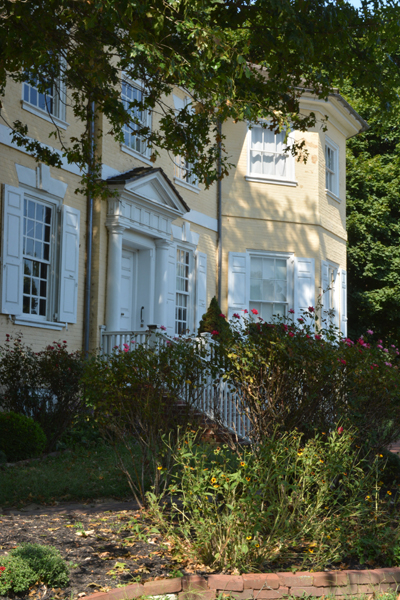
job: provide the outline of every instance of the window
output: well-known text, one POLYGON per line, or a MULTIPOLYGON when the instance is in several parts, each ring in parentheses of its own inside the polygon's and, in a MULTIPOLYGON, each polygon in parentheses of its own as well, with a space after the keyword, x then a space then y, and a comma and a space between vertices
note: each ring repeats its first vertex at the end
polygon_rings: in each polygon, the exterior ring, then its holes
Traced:
POLYGON ((188 162, 181 156, 176 157, 175 169, 176 175, 176 179, 183 181, 192 186, 198 187, 198 181, 196 176, 192 173, 193 163, 188 162))
POLYGON ((326 138, 325 147, 325 159, 326 181, 326 190, 337 196, 339 195, 339 179, 338 156, 339 151, 337 145, 330 140, 326 138))
POLYGON ((250 256, 250 309, 256 309, 261 317, 267 322, 272 320, 272 315, 285 315, 287 311, 288 295, 288 276, 287 259, 283 258, 250 256))
POLYGON ((143 90, 136 86, 123 80, 122 85, 121 97, 124 107, 132 117, 131 122, 123 126, 124 144, 130 149, 145 157, 150 155, 149 149, 145 139, 137 133, 140 128, 145 127, 150 127, 150 116, 149 111, 141 110, 136 106, 131 106, 132 102, 143 102, 143 90))
POLYGON ((322 271, 321 275, 322 301, 323 309, 322 313, 324 324, 333 324, 339 327, 339 315, 340 293, 340 288, 339 271, 338 266, 327 261, 321 261, 321 267, 322 271))
POLYGON ((289 134, 286 144, 285 141, 285 132, 276 133, 260 126, 253 126, 248 132, 248 146, 249 150, 248 167, 248 179, 266 180, 289 183, 295 184, 294 179, 294 157, 288 152, 284 150, 293 143, 293 135, 289 134))
POLYGON ((34 78, 31 82, 25 81, 23 84, 23 93, 22 104, 23 108, 37 115, 50 121, 54 121, 57 125, 65 129, 67 125, 65 122, 65 88, 60 78, 54 83, 48 82, 45 93, 38 90, 38 81, 34 78))
POLYGON ((181 334, 185 334, 189 328, 190 288, 190 252, 177 247, 176 262, 176 297, 175 320, 175 333, 179 335, 181 334))
POLYGON ((23 237, 23 313, 45 319, 49 312, 49 278, 54 251, 51 247, 51 230, 53 223, 53 209, 41 202, 25 197, 24 202, 23 237))
MULTIPOLYGON (((57 202, 54 192, 65 193, 66 187, 61 186, 59 181, 51 178, 48 166, 42 169, 38 166, 37 172, 45 171, 44 184, 49 190, 49 195, 43 190, 31 188, 4 185, 2 246, 1 295, 1 313, 11 315, 17 325, 28 325, 60 330, 67 323, 76 323, 79 261, 79 245, 80 211, 62 203, 62 195, 57 202)), ((34 170, 20 166, 19 176, 26 181, 34 170)))

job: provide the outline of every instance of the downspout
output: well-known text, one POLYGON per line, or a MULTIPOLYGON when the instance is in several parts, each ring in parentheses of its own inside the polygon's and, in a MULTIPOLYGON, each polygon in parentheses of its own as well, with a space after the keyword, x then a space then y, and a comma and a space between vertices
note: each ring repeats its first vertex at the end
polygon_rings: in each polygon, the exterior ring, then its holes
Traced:
POLYGON ((222 192, 221 177, 222 141, 221 137, 222 133, 222 125, 220 119, 217 122, 218 146, 217 173, 218 174, 217 187, 217 233, 218 255, 218 303, 221 308, 222 296, 222 192))
MULTIPOLYGON (((93 220, 93 194, 89 190, 87 198, 87 243, 86 247, 87 263, 86 279, 85 300, 84 325, 84 354, 87 358, 89 354, 90 320, 91 286, 92 272, 92 254, 93 220)), ((90 182, 93 171, 94 155, 94 138, 95 116, 95 104, 93 101, 89 110, 90 115, 89 144, 89 155, 88 168, 89 180, 90 182)))

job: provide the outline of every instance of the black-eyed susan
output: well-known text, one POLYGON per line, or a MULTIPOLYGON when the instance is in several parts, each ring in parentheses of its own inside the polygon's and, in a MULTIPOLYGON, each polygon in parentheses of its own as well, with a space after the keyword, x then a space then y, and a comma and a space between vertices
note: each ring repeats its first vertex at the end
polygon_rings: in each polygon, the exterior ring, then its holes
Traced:
POLYGON ((164 468, 162 466, 158 466, 157 468, 158 470, 162 470, 164 468))
POLYGON ((251 534, 250 536, 247 536, 246 538, 247 540, 251 540, 252 538, 251 534))
POLYGON ((240 464, 241 467, 245 467, 246 465, 247 464, 243 461, 241 461, 240 464))
POLYGON ((320 461, 320 463, 324 463, 324 460, 320 459, 319 463, 320 461))
POLYGON ((216 484, 212 486, 215 488, 219 488, 219 486, 220 485, 216 484))
POLYGON ((260 546, 257 542, 255 545, 256 548, 259 548, 260 546))
POLYGON ((246 479, 249 483, 250 480, 250 477, 246 477, 246 479))
POLYGON ((388 496, 389 495, 392 495, 392 492, 391 491, 387 491, 388 496))
POLYGON ((216 483, 217 480, 214 476, 212 479, 211 477, 211 482, 214 483, 216 483))

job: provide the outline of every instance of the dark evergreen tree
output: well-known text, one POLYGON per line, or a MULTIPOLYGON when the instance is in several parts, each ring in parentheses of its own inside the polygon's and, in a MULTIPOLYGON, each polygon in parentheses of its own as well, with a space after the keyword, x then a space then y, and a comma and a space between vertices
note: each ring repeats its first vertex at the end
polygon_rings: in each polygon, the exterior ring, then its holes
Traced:
POLYGON ((231 332, 229 324, 225 317, 222 313, 216 297, 214 296, 211 301, 206 313, 203 316, 200 322, 198 332, 199 334, 206 332, 214 334, 215 338, 225 342, 231 337, 231 332))

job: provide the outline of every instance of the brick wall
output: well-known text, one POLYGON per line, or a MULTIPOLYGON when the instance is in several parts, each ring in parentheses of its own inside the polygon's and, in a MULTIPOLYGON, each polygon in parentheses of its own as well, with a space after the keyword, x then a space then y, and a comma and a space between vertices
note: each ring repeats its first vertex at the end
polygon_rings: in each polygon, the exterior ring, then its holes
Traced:
POLYGON ((289 596, 301 597, 306 596, 322 597, 331 596, 338 600, 350 596, 358 596, 389 591, 397 591, 400 584, 400 567, 360 571, 350 570, 339 571, 253 574, 245 574, 241 576, 223 575, 210 575, 205 577, 197 575, 190 575, 179 578, 152 581, 141 584, 130 585, 103 593, 97 593, 87 596, 87 600, 127 600, 143 596, 148 597, 163 597, 167 596, 172 600, 213 600, 218 597, 230 597, 239 600, 273 600, 289 596))

